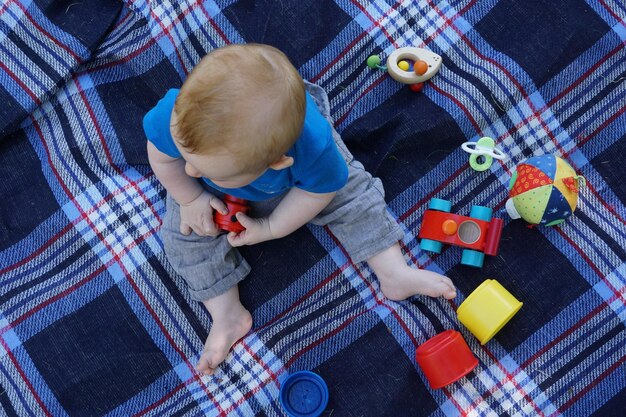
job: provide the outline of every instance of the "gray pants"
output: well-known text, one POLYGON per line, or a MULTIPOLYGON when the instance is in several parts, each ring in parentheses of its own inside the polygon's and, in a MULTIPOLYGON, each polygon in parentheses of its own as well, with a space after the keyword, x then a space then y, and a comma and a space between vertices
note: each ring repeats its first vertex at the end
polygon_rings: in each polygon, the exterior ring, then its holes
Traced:
MULTIPOLYGON (((347 184, 337 192, 333 199, 310 223, 317 225, 326 225, 344 247, 354 262, 361 262, 390 247, 404 237, 404 233, 387 210, 381 181, 368 173, 360 162, 356 161, 348 150, 337 132, 333 130, 333 135, 338 147, 349 167, 349 175, 347 184)), ((167 257, 173 267, 187 282, 191 298, 202 301, 218 296, 233 287, 250 272, 250 266, 235 248, 231 247, 224 234, 215 237, 192 234, 186 236, 180 233, 180 206, 168 194, 166 205, 166 213, 161 231, 162 238, 167 257)), ((322 113, 330 122, 328 98, 323 90, 316 85, 307 83, 307 88, 322 113)), ((276 207, 284 195, 263 202, 250 202, 253 218, 257 209, 267 213, 276 207)))

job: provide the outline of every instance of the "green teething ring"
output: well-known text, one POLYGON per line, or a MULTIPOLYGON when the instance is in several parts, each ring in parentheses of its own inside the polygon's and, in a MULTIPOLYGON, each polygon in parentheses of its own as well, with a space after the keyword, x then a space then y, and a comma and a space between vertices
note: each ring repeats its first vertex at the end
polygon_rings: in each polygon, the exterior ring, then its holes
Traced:
MULTIPOLYGON (((481 155, 477 154, 471 154, 470 157, 470 167, 475 170, 481 172, 489 169, 493 162, 493 157, 489 155, 485 154, 481 155), (482 163, 478 163, 478 157, 482 156, 484 159, 482 163)), ((491 149, 495 149, 495 144, 494 140, 488 137, 482 137, 477 142, 477 147, 482 147, 491 149)))
POLYGON ((470 167, 475 170, 481 172, 487 170, 492 165, 493 161, 493 157, 487 155, 483 155, 471 154, 469 161, 470 167), (482 163, 479 163, 478 160, 479 157, 483 157, 484 159, 482 163))
POLYGON ((479 172, 487 170, 492 164, 494 159, 499 159, 501 160, 506 158, 505 154, 495 147, 495 141, 489 137, 482 137, 476 142, 466 142, 461 145, 462 149, 470 154, 469 163, 471 168, 479 172), (478 162, 478 157, 484 157, 483 162, 478 162))

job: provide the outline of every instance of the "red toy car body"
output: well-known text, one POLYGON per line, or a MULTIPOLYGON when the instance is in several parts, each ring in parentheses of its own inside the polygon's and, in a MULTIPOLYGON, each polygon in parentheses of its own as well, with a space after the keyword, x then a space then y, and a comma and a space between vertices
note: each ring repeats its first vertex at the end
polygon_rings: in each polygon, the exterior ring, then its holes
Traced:
POLYGON ((491 217, 492 212, 490 208, 479 206, 473 206, 470 217, 449 213, 451 203, 445 200, 432 199, 429 208, 424 215, 421 229, 418 236, 423 241, 419 244, 423 249, 438 253, 441 249, 442 243, 458 246, 468 249, 463 252, 462 264, 481 267, 483 260, 484 254, 493 256, 497 254, 504 222, 500 219, 491 217))

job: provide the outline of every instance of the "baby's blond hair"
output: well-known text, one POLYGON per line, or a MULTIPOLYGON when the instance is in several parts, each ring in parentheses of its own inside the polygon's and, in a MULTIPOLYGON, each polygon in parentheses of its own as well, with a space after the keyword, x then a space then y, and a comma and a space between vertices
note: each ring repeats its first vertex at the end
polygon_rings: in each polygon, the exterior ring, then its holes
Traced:
POLYGON ((241 172, 260 172, 284 155, 295 142, 303 126, 306 100, 304 83, 301 77, 285 55, 274 47, 258 44, 224 46, 207 54, 193 70, 181 88, 175 104, 177 122, 174 127, 176 139, 183 148, 192 153, 207 155, 211 153, 226 153, 234 156, 241 172))

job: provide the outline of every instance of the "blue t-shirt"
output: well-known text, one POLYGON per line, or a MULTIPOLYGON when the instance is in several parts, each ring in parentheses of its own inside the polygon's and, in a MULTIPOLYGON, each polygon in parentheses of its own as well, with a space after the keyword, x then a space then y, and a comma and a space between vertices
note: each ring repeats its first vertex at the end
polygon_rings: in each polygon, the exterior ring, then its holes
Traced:
MULTIPOLYGON (((293 187, 314 193, 325 193, 337 191, 347 183, 348 173, 347 165, 334 140, 329 122, 323 117, 310 94, 306 92, 306 111, 303 128, 299 137, 287 154, 295 159, 291 167, 280 170, 268 169, 263 175, 244 187, 233 189, 219 187, 206 178, 202 179, 212 188, 239 198, 256 201, 266 200, 293 187)), ((170 89, 160 101, 143 118, 143 128, 148 139, 159 151, 173 158, 180 158, 181 154, 176 147, 170 132, 170 119, 179 89, 170 89)))

